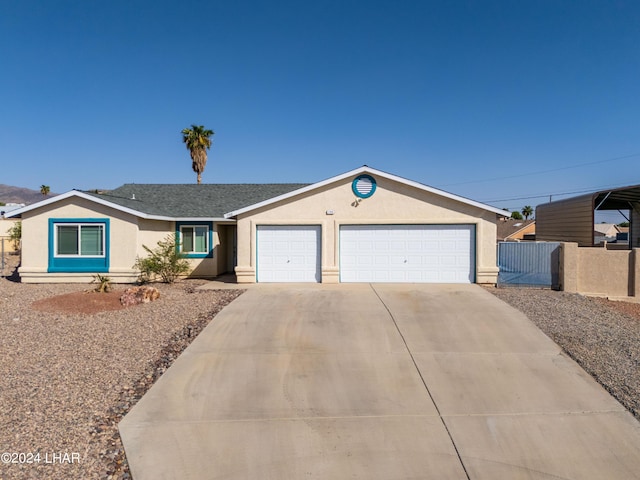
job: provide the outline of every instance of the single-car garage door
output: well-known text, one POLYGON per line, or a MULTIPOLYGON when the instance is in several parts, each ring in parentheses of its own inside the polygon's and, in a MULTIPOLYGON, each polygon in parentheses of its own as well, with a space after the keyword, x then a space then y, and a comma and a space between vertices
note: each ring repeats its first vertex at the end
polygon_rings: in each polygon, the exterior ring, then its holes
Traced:
POLYGON ((257 282, 320 282, 321 277, 320 264, 320 226, 257 226, 257 282))
POLYGON ((342 282, 401 282, 424 283, 473 283, 475 279, 475 225, 346 225, 340 227, 340 278, 342 282))

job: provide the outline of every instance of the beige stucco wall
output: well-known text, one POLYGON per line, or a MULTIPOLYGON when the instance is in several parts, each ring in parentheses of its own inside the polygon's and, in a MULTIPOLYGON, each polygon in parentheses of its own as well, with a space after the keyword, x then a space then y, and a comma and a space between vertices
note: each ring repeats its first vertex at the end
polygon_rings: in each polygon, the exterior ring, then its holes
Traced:
POLYGON ((339 282, 339 227, 346 224, 474 224, 476 228, 476 282, 481 283, 495 283, 497 279, 496 252, 496 214, 489 211, 434 194, 376 175, 377 189, 373 196, 357 203, 351 188, 352 178, 348 178, 309 192, 239 216, 237 224, 238 246, 238 264, 236 272, 239 283, 251 283, 256 281, 256 226, 261 225, 321 225, 321 235, 322 281, 326 283, 339 282), (332 210, 335 214, 327 215, 327 210, 332 210))
MULTIPOLYGON (((171 233, 175 232, 175 222, 143 219, 106 206, 77 197, 71 197, 25 213, 23 220, 22 264, 19 270, 21 281, 28 283, 67 283, 71 282, 88 283, 92 280, 92 273, 48 273, 48 222, 50 218, 110 218, 110 263, 108 275, 114 282, 133 283, 138 279, 138 272, 132 269, 137 257, 147 256, 143 244, 152 249, 156 247, 159 240, 163 240, 171 233)), ((217 259, 189 259, 192 269, 191 275, 203 277, 218 275, 217 259)), ((214 231, 214 248, 220 242, 214 231)))
POLYGON ((20 221, 20 219, 10 218, 4 218, 0 217, 0 237, 8 237, 9 235, 9 230, 13 228, 13 227, 17 221, 20 221))
POLYGON ((629 296, 629 265, 631 250, 625 250, 612 251, 602 248, 591 248, 585 247, 578 249, 578 291, 587 294, 604 294, 612 296, 629 296))
MULTIPOLYGON (((143 245, 148 247, 154 249, 159 241, 165 240, 169 234, 175 232, 176 225, 176 221, 166 221, 139 219, 139 241, 137 245, 137 256, 144 257, 148 255, 143 245)), ((214 229, 212 237, 214 252, 214 258, 197 258, 187 259, 191 267, 191 271, 190 276, 204 278, 217 276, 219 273, 217 251, 220 244, 220 240, 217 231, 217 224, 214 223, 214 229)))
POLYGON ((132 267, 136 258, 138 238, 138 226, 136 217, 114 209, 77 197, 72 197, 33 210, 23 214, 22 235, 22 262, 19 272, 22 282, 28 283, 53 282, 89 282, 93 279, 91 273, 47 273, 48 265, 48 223, 50 218, 110 218, 110 266, 108 275, 113 281, 132 282, 138 277, 132 267))
POLYGON ((592 247, 578 247, 576 243, 563 243, 560 258, 560 283, 561 289, 570 292, 588 295, 597 295, 613 297, 640 296, 640 249, 626 250, 608 250, 604 248, 592 247))

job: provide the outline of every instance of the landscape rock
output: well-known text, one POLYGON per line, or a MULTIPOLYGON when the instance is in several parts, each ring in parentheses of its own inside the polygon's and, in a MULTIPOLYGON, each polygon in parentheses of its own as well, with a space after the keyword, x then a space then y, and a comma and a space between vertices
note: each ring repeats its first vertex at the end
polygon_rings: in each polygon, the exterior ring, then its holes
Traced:
POLYGON ((120 303, 125 306, 137 305, 143 303, 148 303, 159 298, 161 293, 156 288, 147 286, 138 286, 126 289, 120 298, 120 303))

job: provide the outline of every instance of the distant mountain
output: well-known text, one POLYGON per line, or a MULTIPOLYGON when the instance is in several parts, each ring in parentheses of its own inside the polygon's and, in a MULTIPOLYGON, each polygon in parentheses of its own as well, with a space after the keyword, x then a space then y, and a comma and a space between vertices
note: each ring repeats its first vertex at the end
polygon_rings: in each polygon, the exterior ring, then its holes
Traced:
MULTIPOLYGON (((33 204, 46 198, 38 191, 30 189, 0 184, 0 202, 7 203, 16 203, 33 204)), ((55 193, 50 193, 47 197, 55 196, 55 193)))

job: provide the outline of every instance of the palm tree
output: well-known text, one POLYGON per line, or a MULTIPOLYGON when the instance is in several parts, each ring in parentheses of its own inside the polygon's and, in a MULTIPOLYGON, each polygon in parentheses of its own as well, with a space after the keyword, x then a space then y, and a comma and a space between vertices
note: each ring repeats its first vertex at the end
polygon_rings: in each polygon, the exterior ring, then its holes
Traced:
POLYGON ((183 141, 190 153, 193 171, 197 173, 197 183, 201 185, 201 175, 205 168, 207 160, 207 154, 206 150, 211 147, 212 141, 210 137, 214 135, 215 132, 207 129, 203 126, 191 125, 191 128, 182 129, 183 141))
POLYGON ((47 185, 41 185, 40 189, 40 193, 45 196, 47 196, 50 192, 50 187, 47 185))
POLYGON ((522 213, 524 216, 526 221, 527 219, 528 221, 529 216, 533 215, 534 211, 532 207, 527 205, 522 209, 522 213))

